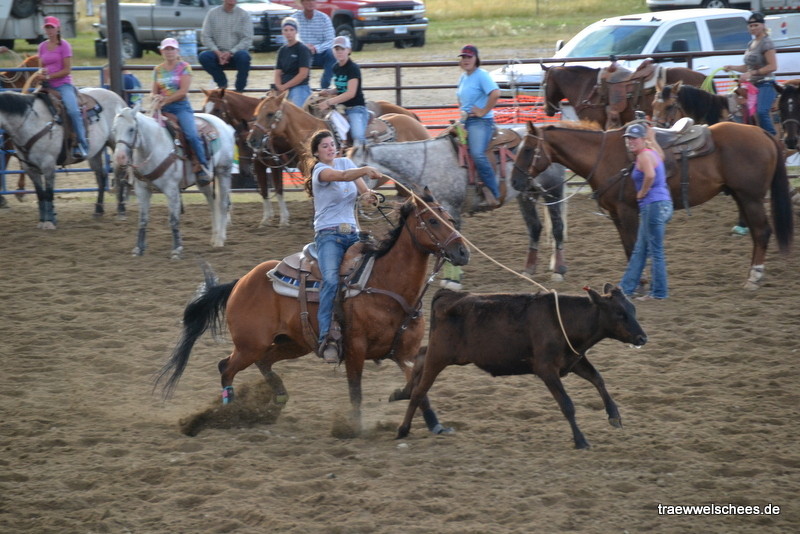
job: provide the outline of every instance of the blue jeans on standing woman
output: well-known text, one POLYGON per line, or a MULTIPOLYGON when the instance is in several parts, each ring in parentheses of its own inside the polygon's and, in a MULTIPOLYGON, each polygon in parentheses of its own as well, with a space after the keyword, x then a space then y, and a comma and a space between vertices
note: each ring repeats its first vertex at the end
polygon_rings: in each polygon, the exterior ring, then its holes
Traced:
POLYGON ((640 211, 638 232, 633 251, 620 284, 625 294, 630 295, 634 293, 639 284, 646 265, 647 258, 651 258, 651 271, 650 296, 659 299, 664 299, 668 297, 668 288, 666 262, 664 252, 664 238, 666 224, 671 220, 673 213, 673 202, 664 200, 650 203, 640 207, 640 211))
POLYGON ((187 141, 190 145, 201 165, 207 166, 207 160, 204 147, 197 130, 195 122, 194 113, 188 100, 184 99, 179 101, 174 102, 162 107, 162 111, 176 115, 177 119, 187 141))
POLYGON ((358 241, 358 236, 357 232, 346 234, 333 230, 321 230, 315 234, 315 242, 317 250, 317 257, 320 270, 323 278, 320 293, 320 300, 318 309, 319 341, 321 343, 330 329, 332 318, 335 298, 339 288, 340 279, 339 274, 340 267, 344 254, 349 247, 358 241))
POLYGON ((89 149, 85 128, 79 107, 76 88, 70 84, 64 84, 54 88, 60 93, 63 104, 69 116, 80 146, 88 153, 89 149))
POLYGON ((494 129, 494 120, 491 118, 483 118, 471 117, 466 120, 465 125, 468 137, 468 148, 480 179, 491 191, 498 200, 500 196, 498 183, 492 166, 486 154, 494 129))
POLYGON ((756 114, 759 126, 770 134, 775 135, 776 131, 772 120, 771 111, 774 102, 777 95, 777 92, 773 81, 766 81, 755 84, 758 89, 756 110, 756 114))
POLYGON ((355 146, 366 144, 366 132, 369 119, 369 112, 365 106, 354 106, 346 108, 346 113, 350 126, 350 132, 354 147, 355 146))

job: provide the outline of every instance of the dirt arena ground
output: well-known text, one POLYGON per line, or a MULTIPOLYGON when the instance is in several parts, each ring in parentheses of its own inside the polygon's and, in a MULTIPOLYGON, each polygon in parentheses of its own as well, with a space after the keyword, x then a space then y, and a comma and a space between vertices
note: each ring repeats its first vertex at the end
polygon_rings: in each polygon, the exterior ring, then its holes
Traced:
MULTIPOLYGON (((193 197, 183 219, 186 254, 181 262, 167 259, 170 246, 164 203, 153 209, 148 255, 132 259, 136 228, 134 202, 129 220, 94 219, 86 196, 62 194, 57 200, 60 228, 50 233, 35 229, 36 209, 32 197, 0 212, 4 235, 0 247, 3 268, 0 436, 0 531, 42 533, 332 533, 731 532, 800 532, 800 454, 795 447, 798 400, 800 259, 770 250, 765 286, 755 293, 742 290, 750 255, 750 240, 726 235, 735 218, 733 201, 723 196, 687 214, 678 211, 668 229, 667 248, 672 296, 668 301, 638 303, 639 318, 651 341, 639 350, 607 340, 589 352, 621 409, 625 429, 609 427, 599 396, 590 384, 571 374, 564 383, 576 405, 578 422, 594 448, 588 451, 573 450, 569 426, 542 382, 534 376, 495 379, 471 366, 444 370, 430 394, 442 422, 458 430, 454 436, 430 436, 418 416, 407 439, 393 439, 407 403, 387 403, 389 394, 403 383, 400 371, 393 364, 367 365, 364 380, 364 434, 351 440, 334 437, 348 406, 345 374, 312 355, 276 366, 288 389, 291 399, 273 424, 212 424, 191 438, 180 432, 180 423, 218 404, 218 362, 231 346, 202 337, 173 399, 166 402, 152 392, 152 378, 165 362, 179 334, 181 313, 201 278, 196 259, 208 260, 224 282, 239 277, 262 259, 284 257, 312 239, 310 204, 301 198, 291 203, 292 228, 256 228, 262 210, 254 195, 238 196, 227 246, 211 250, 208 211, 193 197), (780 507, 780 514, 662 515, 658 506, 697 505, 780 507)), ((577 195, 570 203, 567 282, 555 284, 542 272, 535 279, 561 293, 582 294, 582 287, 618 281, 626 263, 612 224, 586 195, 577 195)), ((483 251, 512 268, 521 269, 528 242, 516 206, 465 219, 463 231, 483 251)), ((531 283, 505 272, 475 252, 465 276, 466 289, 482 292, 537 291, 531 283)), ((236 383, 243 414, 258 414, 261 377, 253 368, 240 373, 236 383)))

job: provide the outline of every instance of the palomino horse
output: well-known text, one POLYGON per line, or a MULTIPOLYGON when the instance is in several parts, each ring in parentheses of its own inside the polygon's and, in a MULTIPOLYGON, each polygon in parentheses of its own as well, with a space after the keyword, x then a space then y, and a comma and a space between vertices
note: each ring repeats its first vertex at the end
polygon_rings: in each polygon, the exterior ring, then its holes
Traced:
POLYGON ((251 127, 256 108, 262 99, 231 91, 222 88, 211 90, 202 89, 206 97, 201 108, 204 112, 218 116, 233 127, 236 132, 236 141, 239 151, 240 173, 246 177, 254 175, 263 201, 262 218, 258 226, 267 226, 274 216, 272 206, 269 197, 268 174, 279 205, 279 227, 289 226, 289 213, 283 193, 283 180, 284 162, 279 158, 254 158, 253 151, 246 141, 247 136, 251 127))
MULTIPOLYGON (((723 191, 729 192, 736 202, 741 214, 751 230, 753 249, 747 289, 757 289, 764 275, 764 263, 771 230, 763 203, 766 195, 770 193, 774 228, 778 244, 782 251, 788 250, 792 242, 793 226, 788 180, 782 150, 778 142, 760 128, 728 121, 708 127, 715 148, 712 152, 688 160, 688 204, 684 204, 680 171, 672 173, 668 179, 676 209, 702 204, 723 191)), ((600 206, 608 211, 618 230, 627 258, 631 255, 638 228, 638 209, 633 181, 626 178, 631 162, 623 140, 623 128, 602 132, 577 123, 540 128, 529 123, 529 132, 518 155, 513 177, 514 184, 521 186, 555 162, 563 164, 588 181, 600 206)))
MULTIPOLYGON (((365 102, 367 108, 376 118, 391 113, 405 115, 421 122, 418 116, 414 113, 403 107, 385 100, 369 100, 365 102)), ((311 94, 303 105, 302 109, 318 118, 325 119, 330 110, 323 111, 318 108, 319 102, 331 97, 322 96, 320 91, 316 91, 311 94)))
MULTIPOLYGON (((323 129, 331 130, 336 136, 336 129, 326 121, 312 116, 286 99, 286 92, 279 94, 271 90, 258 106, 255 121, 248 138, 248 143, 260 156, 279 157, 296 167, 297 157, 305 152, 308 140, 314 132, 323 129)), ((394 128, 396 141, 411 141, 431 138, 428 130, 419 122, 405 115, 391 114, 380 117, 394 128)))
POLYGON ((778 106, 780 115, 780 122, 783 132, 783 141, 787 148, 794 150, 798 148, 798 137, 800 137, 800 80, 789 80, 784 85, 776 84, 779 94, 778 106))
MULTIPOLYGON (((453 230, 450 215, 426 192, 423 198, 412 196, 400 207, 397 225, 374 251, 374 263, 365 289, 342 303, 343 345, 342 357, 346 366, 353 421, 356 431, 360 430, 362 392, 361 381, 365 360, 391 359, 399 365, 408 381, 425 331, 425 320, 420 308, 425 290, 429 255, 438 256, 438 265, 445 258, 459 266, 469 262, 469 251, 459 234, 453 230)), ((189 303, 184 312, 182 337, 158 377, 157 384, 171 372, 164 385, 165 394, 169 396, 187 365, 191 350, 198 339, 210 327, 213 334, 224 315, 234 348, 230 356, 219 362, 224 403, 232 400, 234 376, 254 362, 272 388, 275 402, 284 403, 288 395, 280 378, 271 368, 277 361, 297 358, 313 352, 316 347, 310 344, 304 329, 316 330, 316 303, 300 303, 297 298, 278 294, 267 274, 281 262, 273 260, 261 263, 239 280, 218 286, 208 270, 202 294, 189 303), (301 316, 309 317, 310 326, 301 316)), ((431 432, 444 432, 425 398, 422 406, 431 432)))
POLYGON ((679 82, 658 87, 652 106, 652 120, 659 127, 667 128, 671 126, 679 119, 686 116, 692 118, 696 123, 711 125, 731 119, 731 104, 736 107, 736 94, 717 95, 696 87, 679 82))
MULTIPOLYGON (((408 186, 413 185, 426 185, 456 220, 456 228, 460 228, 460 214, 471 210, 468 170, 460 164, 458 151, 449 135, 431 139, 398 143, 383 143, 350 149, 348 156, 358 165, 370 165, 408 186)), ((517 202, 526 224, 529 237, 529 249, 524 272, 534 274, 537 268, 539 243, 542 227, 537 208, 537 200, 542 197, 547 204, 556 248, 554 274, 555 280, 562 280, 567 269, 563 252, 564 226, 561 203, 564 187, 564 169, 559 165, 554 165, 541 174, 531 188, 520 194, 507 183, 500 186, 507 191, 506 202, 516 196, 517 202)), ((512 160, 505 162, 505 182, 510 182, 512 160)))
MULTIPOLYGON (((177 154, 171 134, 154 119, 146 116, 138 111, 140 107, 138 103, 134 108, 124 108, 116 116, 113 123, 115 141, 114 162, 116 166, 132 175, 136 194, 140 205, 137 244, 131 253, 140 257, 146 249, 146 230, 149 219, 150 200, 153 186, 164 193, 168 200, 169 216, 173 243, 171 258, 180 259, 183 248, 180 232, 181 198, 181 186, 186 187, 195 182, 191 164, 177 154)), ((211 246, 223 247, 229 221, 231 174, 234 151, 234 130, 217 116, 203 114, 194 114, 200 132, 204 122, 215 130, 216 138, 210 142, 209 166, 213 169, 214 180, 209 184, 197 187, 205 196, 211 210, 212 228, 211 246), (215 182, 218 188, 214 192, 215 182)))
MULTIPOLYGON (((652 102, 655 88, 644 88, 643 84, 630 96, 624 96, 626 105, 619 115, 620 124, 609 125, 610 119, 607 108, 608 104, 608 97, 598 83, 598 77, 601 69, 575 65, 570 66, 557 66, 546 68, 543 83, 545 102, 545 111, 548 116, 554 116, 560 109, 560 102, 566 98, 573 107, 578 117, 582 120, 593 121, 605 128, 619 126, 634 119, 634 112, 638 110, 644 111, 649 116, 652 112, 652 102)), ((700 86, 705 79, 705 75, 684 67, 666 68, 666 84, 674 83, 680 80, 689 85, 700 86)))
MULTIPOLYGON (((55 121, 46 100, 49 96, 26 95, 7 91, 0 93, 0 128, 6 131, 15 148, 23 169, 33 180, 39 205, 39 227, 45 229, 55 229, 57 224, 54 206, 55 166, 74 163, 64 138, 64 128, 60 120, 55 121)), ((88 161, 95 174, 98 192, 94 215, 102 215, 104 194, 109 179, 103 163, 103 148, 112 146, 112 126, 114 115, 126 105, 116 93, 101 88, 84 88, 79 92, 90 97, 98 104, 89 113, 87 136, 89 147, 88 161)), ((124 202, 120 187, 118 211, 124 215, 124 202)))

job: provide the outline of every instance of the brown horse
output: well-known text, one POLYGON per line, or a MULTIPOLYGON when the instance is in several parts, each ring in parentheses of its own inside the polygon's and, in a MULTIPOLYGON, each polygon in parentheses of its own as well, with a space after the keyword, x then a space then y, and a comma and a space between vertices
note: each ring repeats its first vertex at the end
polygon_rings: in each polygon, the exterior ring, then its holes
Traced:
MULTIPOLYGON (((559 103, 566 98, 581 120, 593 121, 606 128, 620 126, 634 119, 634 112, 640 110, 649 116, 652 112, 652 102, 656 87, 646 88, 637 82, 636 89, 629 94, 623 94, 620 104, 626 106, 619 113, 619 124, 612 124, 613 115, 609 113, 609 96, 598 83, 600 69, 574 65, 570 66, 557 66, 546 68, 543 83, 545 98, 545 111, 548 116, 554 116, 560 109, 559 103)), ((705 79, 705 75, 683 67, 666 68, 666 84, 682 81, 687 84, 699 87, 705 79)))
MULTIPOLYGON (((286 92, 279 94, 271 90, 258 106, 255 115, 255 120, 247 140, 253 150, 270 157, 282 157, 296 164, 298 156, 304 153, 308 139, 318 130, 327 129, 335 133, 335 128, 326 121, 313 116, 286 99, 286 92)), ((395 131, 395 142, 422 140, 430 138, 430 133, 421 123, 405 115, 391 114, 379 117, 389 123, 395 131)), ((345 144, 340 140, 339 145, 345 144)))
POLYGON ((686 116, 692 118, 696 123, 711 125, 731 119, 731 105, 736 106, 736 95, 717 95, 696 87, 678 82, 676 84, 658 85, 652 105, 652 120, 657 126, 666 128, 671 126, 679 119, 686 116))
MULTIPOLYGON (((356 296, 347 299, 342 303, 343 347, 342 355, 347 373, 353 421, 356 432, 360 429, 361 379, 365 360, 391 359, 399 365, 409 381, 415 359, 425 332, 425 321, 420 309, 428 275, 428 259, 431 254, 438 256, 437 266, 445 259, 456 265, 465 265, 469 260, 469 252, 461 237, 452 227, 453 222, 448 213, 425 190, 424 199, 414 195, 400 207, 397 225, 374 251, 375 260, 366 288, 356 296)), ((316 330, 316 303, 302 303, 296 298, 277 294, 267 273, 281 262, 267 261, 257 266, 239 280, 218 286, 207 269, 204 293, 187 305, 184 313, 182 337, 159 376, 156 385, 171 371, 171 375, 163 386, 168 397, 185 369, 193 344, 210 327, 214 333, 224 315, 234 348, 232 354, 219 362, 224 402, 232 400, 234 377, 238 372, 255 363, 273 390, 275 403, 285 403, 288 395, 279 376, 271 368, 276 362, 300 357, 315 351, 303 329, 316 330), (311 325, 302 320, 307 315, 311 325)), ((425 417, 431 431, 440 434, 443 430, 425 399, 425 417)))
MULTIPOLYGON (((688 206, 683 203, 680 172, 673 172, 668 179, 676 209, 702 204, 723 191, 730 193, 751 230, 753 245, 750 273, 746 288, 756 289, 763 277, 766 252, 771 230, 763 203, 766 195, 770 193, 774 228, 780 250, 787 251, 791 245, 793 226, 788 180, 781 145, 761 128, 730 122, 722 122, 708 128, 715 147, 711 153, 688 160, 688 206)), ((626 178, 631 161, 623 140, 623 128, 605 132, 578 122, 540 128, 529 123, 529 131, 518 154, 512 178, 514 187, 519 189, 554 162, 561 163, 586 179, 592 188, 600 206, 608 211, 618 230, 627 258, 631 255, 638 228, 638 209, 633 181, 626 178)))
POLYGON ((253 150, 246 141, 254 116, 255 111, 261 99, 221 88, 212 90, 202 90, 206 97, 201 107, 203 112, 215 115, 234 127, 239 155, 239 165, 240 173, 245 179, 254 176, 262 197, 263 213, 259 226, 267 226, 274 216, 269 197, 269 183, 271 183, 278 201, 280 214, 279 226, 289 226, 289 213, 283 194, 283 173, 286 163, 280 158, 254 158, 253 150))
MULTIPOLYGON (((375 116, 378 117, 391 113, 405 115, 421 122, 417 115, 403 107, 385 100, 370 100, 366 101, 366 108, 375 116)), ((303 105, 302 109, 318 118, 325 118, 328 112, 319 110, 317 106, 319 102, 330 97, 322 96, 321 91, 316 91, 311 94, 303 105)))

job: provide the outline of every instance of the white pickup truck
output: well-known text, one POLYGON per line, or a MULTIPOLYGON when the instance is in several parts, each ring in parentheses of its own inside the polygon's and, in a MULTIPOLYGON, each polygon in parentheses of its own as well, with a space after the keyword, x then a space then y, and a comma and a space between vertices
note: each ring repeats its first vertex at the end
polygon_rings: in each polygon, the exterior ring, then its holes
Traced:
MULTIPOLYGON (((746 29, 750 11, 734 9, 684 9, 672 11, 651 12, 607 18, 588 26, 556 51, 553 57, 569 63, 594 67, 607 66, 609 56, 644 55, 678 52, 744 51, 751 37, 746 29), (604 58, 596 61, 571 61, 571 58, 595 58, 604 58)), ((491 72, 492 77, 499 85, 504 96, 539 92, 543 73, 539 62, 522 63, 509 61, 509 64, 491 72)), ((800 46, 800 15, 768 15, 766 22, 777 47, 800 46)), ((741 54, 698 57, 691 62, 691 69, 708 75, 724 65, 741 63, 741 54)), ((778 50, 779 73, 800 73, 800 53, 782 53, 778 50)), ((656 60, 664 66, 688 66, 686 57, 667 57, 656 60)), ((644 59, 632 60, 620 60, 620 64, 633 71, 644 59)))

